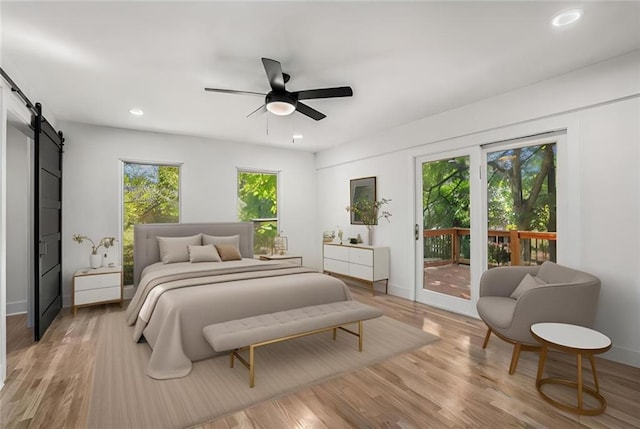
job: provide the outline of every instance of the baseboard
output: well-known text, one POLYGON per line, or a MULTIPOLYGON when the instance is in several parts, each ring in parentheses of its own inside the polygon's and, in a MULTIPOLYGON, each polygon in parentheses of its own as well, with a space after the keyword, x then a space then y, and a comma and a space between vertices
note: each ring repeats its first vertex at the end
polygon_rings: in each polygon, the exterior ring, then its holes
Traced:
POLYGON ((8 302, 7 301, 6 308, 6 315, 8 316, 18 314, 22 314, 27 312, 27 301, 25 300, 26 301, 8 302))
POLYGON ((607 352, 601 355, 600 356, 608 360, 610 360, 631 366, 640 368, 640 351, 633 350, 627 349, 623 347, 613 345, 611 349, 607 352))
POLYGON ((388 292, 389 294, 409 300, 413 300, 412 294, 410 289, 404 288, 390 283, 389 285, 388 292))

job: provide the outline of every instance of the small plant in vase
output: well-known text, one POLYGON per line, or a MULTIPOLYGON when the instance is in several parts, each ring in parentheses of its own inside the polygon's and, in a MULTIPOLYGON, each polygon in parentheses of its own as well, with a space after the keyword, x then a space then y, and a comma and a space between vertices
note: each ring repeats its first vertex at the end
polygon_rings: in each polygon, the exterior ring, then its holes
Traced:
POLYGON ((346 211, 354 214, 357 220, 366 226, 368 233, 368 244, 372 246, 373 226, 377 224, 380 219, 384 218, 389 222, 392 215, 389 211, 381 209, 383 206, 389 203, 391 199, 382 198, 381 200, 373 201, 363 198, 357 200, 354 204, 346 207, 346 211))
POLYGON ((96 269, 94 268, 99 268, 102 264, 102 256, 98 252, 101 247, 108 249, 114 245, 116 241, 117 241, 115 237, 104 237, 99 241, 97 245, 92 239, 86 236, 79 234, 73 234, 72 239, 78 243, 82 243, 86 240, 90 242, 92 246, 92 252, 90 256, 90 267, 96 269))

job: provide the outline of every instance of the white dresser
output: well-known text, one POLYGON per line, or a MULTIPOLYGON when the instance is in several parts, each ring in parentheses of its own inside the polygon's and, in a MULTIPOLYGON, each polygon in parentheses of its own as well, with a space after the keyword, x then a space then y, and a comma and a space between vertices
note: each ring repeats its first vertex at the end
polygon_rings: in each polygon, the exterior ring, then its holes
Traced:
POLYGON ((323 246, 323 270, 328 273, 335 274, 367 282, 375 295, 374 282, 378 281, 385 280, 385 293, 387 293, 389 273, 389 247, 382 247, 359 245, 351 245, 329 244, 325 243, 323 246))
POLYGON ((76 271, 73 276, 72 289, 72 307, 74 316, 78 307, 109 303, 118 303, 122 306, 123 295, 122 280, 123 275, 121 265, 114 267, 107 267, 95 269, 87 268, 76 271))

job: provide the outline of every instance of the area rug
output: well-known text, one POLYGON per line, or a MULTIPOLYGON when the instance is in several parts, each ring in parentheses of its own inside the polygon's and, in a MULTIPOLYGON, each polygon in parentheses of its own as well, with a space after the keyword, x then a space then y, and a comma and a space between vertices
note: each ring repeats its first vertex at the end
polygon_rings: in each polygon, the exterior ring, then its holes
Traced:
POLYGON ((168 380, 154 380, 144 374, 151 350, 147 344, 135 344, 132 339, 132 328, 125 325, 124 312, 107 313, 101 320, 92 396, 90 403, 88 428, 183 428, 209 421, 269 399, 275 398, 336 376, 377 362, 402 352, 415 349, 433 342, 437 337, 385 316, 364 322, 364 350, 360 353, 357 349, 357 338, 339 331, 337 341, 332 341, 330 331, 263 347, 256 351, 256 387, 248 387, 248 370, 238 363, 231 369, 227 355, 195 362, 191 373, 183 378, 168 380))

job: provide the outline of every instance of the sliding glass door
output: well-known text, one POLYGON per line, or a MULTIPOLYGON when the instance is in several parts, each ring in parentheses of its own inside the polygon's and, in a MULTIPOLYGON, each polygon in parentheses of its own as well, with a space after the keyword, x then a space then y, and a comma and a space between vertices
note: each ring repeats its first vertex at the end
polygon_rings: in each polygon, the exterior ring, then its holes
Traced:
POLYGON ((486 161, 487 239, 487 267, 491 268, 503 265, 537 265, 547 260, 557 261, 557 204, 556 163, 557 145, 554 138, 545 142, 505 144, 488 146, 485 150, 486 161))
POLYGON ((424 157, 416 160, 416 231, 417 281, 416 300, 422 302, 466 314, 473 314, 472 291, 472 267, 477 257, 472 250, 473 237, 472 230, 472 222, 474 199, 472 195, 477 195, 477 181, 473 184, 471 171, 479 171, 471 168, 478 163, 477 151, 452 152, 433 157, 424 157))
POLYGON ((564 142, 563 135, 554 133, 546 136, 497 143, 417 158, 415 164, 416 214, 415 236, 416 242, 416 301, 464 314, 475 315, 475 304, 478 298, 480 277, 485 270, 504 265, 538 265, 548 260, 556 262, 558 253, 557 228, 559 221, 558 190, 566 192, 558 179, 557 155, 559 143, 564 142))

